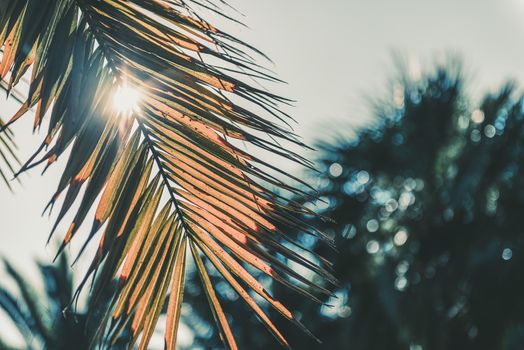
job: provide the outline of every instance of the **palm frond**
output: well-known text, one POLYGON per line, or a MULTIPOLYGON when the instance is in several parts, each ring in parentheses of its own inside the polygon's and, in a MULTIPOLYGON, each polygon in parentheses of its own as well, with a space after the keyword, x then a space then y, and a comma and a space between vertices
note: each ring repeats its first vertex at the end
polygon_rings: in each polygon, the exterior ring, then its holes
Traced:
MULTIPOLYGON (((70 147, 71 153, 50 205, 51 209, 60 196, 64 196, 53 233, 75 200, 80 203, 59 252, 70 242, 84 222, 91 206, 98 205, 87 244, 99 230, 103 230, 97 252, 79 287, 83 288, 92 274, 100 274, 93 291, 95 301, 114 276, 119 276, 120 283, 101 331, 101 339, 114 340, 126 324, 132 324, 134 341, 143 333, 140 348, 145 347, 168 292, 172 287, 166 341, 167 349, 174 349, 180 304, 182 299, 184 259, 187 245, 198 266, 201 252, 217 266, 226 280, 234 286, 241 282, 257 293, 286 318, 300 325, 291 311, 274 299, 250 274, 244 265, 250 265, 292 289, 315 300, 317 293, 330 294, 329 290, 307 279, 282 262, 282 258, 296 262, 334 283, 328 264, 320 258, 312 262, 279 242, 286 227, 307 232, 331 244, 331 240, 298 218, 301 213, 314 214, 296 200, 288 200, 282 192, 297 195, 305 194, 281 179, 278 173, 294 181, 302 182, 283 171, 271 161, 265 161, 240 147, 241 143, 310 167, 308 160, 290 150, 289 143, 304 146, 287 125, 290 118, 277 107, 288 100, 246 83, 247 77, 278 81, 251 58, 257 50, 206 22, 193 8, 203 8, 219 11, 212 3, 176 0, 15 0, 0 3, 0 40, 4 53, 0 66, 0 76, 11 90, 30 67, 31 80, 27 100, 6 125, 13 123, 34 106, 34 128, 40 128, 47 115, 47 135, 38 150, 21 168, 21 172, 43 163, 52 164, 70 147), (121 113, 112 106, 113 87, 140 89, 141 99, 133 112, 121 113)), ((224 332, 228 329, 220 310, 220 304, 206 278, 206 265, 199 264, 212 310, 224 332)), ((244 298, 266 326, 286 344, 269 320, 254 303, 244 298)), ((233 347, 232 335, 226 332, 225 345, 233 347)))
MULTIPOLYGON (((15 173, 15 166, 19 165, 20 163, 16 153, 16 149, 17 147, 14 140, 14 133, 7 128, 4 133, 0 133, 0 177, 5 183, 9 189, 12 189, 10 182, 11 179, 15 173)), ((5 124, 0 118, 0 128, 4 128, 5 124)))

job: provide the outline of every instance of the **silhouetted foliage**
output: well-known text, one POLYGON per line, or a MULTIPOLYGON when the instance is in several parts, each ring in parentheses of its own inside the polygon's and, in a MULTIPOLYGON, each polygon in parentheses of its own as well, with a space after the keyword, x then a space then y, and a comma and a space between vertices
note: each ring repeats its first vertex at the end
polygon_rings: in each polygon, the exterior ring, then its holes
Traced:
MULTIPOLYGON (((74 289, 72 273, 68 263, 67 255, 61 254, 56 264, 49 264, 37 263, 42 278, 44 289, 40 291, 38 285, 28 280, 7 261, 3 261, 7 278, 0 283, 0 308, 6 315, 11 322, 10 326, 6 324, 1 325, 0 349, 20 349, 12 347, 3 337, 17 329, 25 344, 21 349, 44 349, 54 350, 89 349, 96 334, 96 330, 110 296, 110 289, 106 290, 108 294, 99 300, 87 299, 88 310, 71 305, 74 289), (5 283, 9 281, 13 284, 14 288, 8 288, 5 283)), ((129 328, 128 326, 116 343, 108 348, 113 350, 126 349, 126 344, 129 340, 129 328)))
MULTIPOLYGON (((321 143, 320 176, 315 175, 320 187, 322 214, 334 219, 336 223, 317 223, 320 227, 335 237, 339 253, 335 253, 309 236, 299 234, 300 241, 315 252, 334 261, 335 273, 343 285, 335 293, 337 297, 323 300, 334 307, 309 303, 276 284, 271 285, 274 296, 302 314, 307 326, 324 342, 319 345, 283 323, 278 324, 296 349, 519 349, 524 339, 524 303, 520 302, 524 291, 522 217, 524 206, 524 111, 523 98, 513 84, 507 84, 496 93, 486 95, 477 106, 466 93, 459 65, 449 65, 425 74, 421 79, 413 80, 404 75, 394 84, 392 98, 373 103, 377 122, 373 127, 359 131, 357 136, 321 143)), ((267 349, 271 340, 261 332, 255 334, 250 323, 255 320, 246 312, 242 321, 239 311, 232 327, 238 334, 239 346, 246 349, 267 349)), ((198 340, 208 348, 218 344, 206 334, 198 340)), ((230 298, 232 308, 239 303, 230 298)))

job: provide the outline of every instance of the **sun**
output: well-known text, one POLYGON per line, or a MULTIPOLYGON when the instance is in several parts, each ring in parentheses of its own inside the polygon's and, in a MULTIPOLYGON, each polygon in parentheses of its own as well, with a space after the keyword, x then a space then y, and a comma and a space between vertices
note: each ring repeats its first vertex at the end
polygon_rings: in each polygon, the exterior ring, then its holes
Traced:
POLYGON ((137 110, 141 97, 139 90, 125 83, 123 85, 119 86, 116 90, 113 95, 113 105, 116 111, 123 115, 127 115, 137 110))

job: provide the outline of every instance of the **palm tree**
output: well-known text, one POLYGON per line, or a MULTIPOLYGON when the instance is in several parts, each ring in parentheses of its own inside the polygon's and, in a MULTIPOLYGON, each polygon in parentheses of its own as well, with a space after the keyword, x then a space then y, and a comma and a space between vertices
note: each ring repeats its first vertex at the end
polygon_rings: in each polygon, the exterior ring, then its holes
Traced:
MULTIPOLYGON (((94 325, 100 319, 89 319, 87 315, 100 315, 102 306, 88 300, 87 305, 92 309, 88 312, 76 312, 76 308, 70 304, 74 289, 72 274, 67 257, 64 253, 58 260, 56 264, 48 264, 38 263, 38 267, 42 277, 45 293, 38 292, 38 287, 35 286, 8 262, 4 260, 5 270, 16 290, 11 290, 5 286, 6 278, 0 286, 0 308, 4 311, 11 323, 12 329, 18 330, 19 334, 25 342, 24 349, 54 349, 58 350, 81 349, 88 349, 95 331, 94 325)), ((116 344, 109 347, 114 350, 125 349, 125 337, 121 337, 116 344)), ((8 343, 0 338, 0 349, 15 349, 6 344, 8 343)), ((7 324, 3 324, 3 330, 9 329, 7 324)), ((129 329, 127 329, 125 334, 129 334, 129 329)), ((109 294, 107 292, 105 303, 109 294)))
POLYGON ((329 289, 312 282, 281 262, 281 256, 291 260, 334 283, 327 263, 318 258, 307 259, 279 241, 287 228, 299 229, 332 243, 328 238, 294 214, 311 212, 296 200, 287 199, 287 194, 307 196, 296 184, 302 182, 240 146, 244 144, 307 166, 312 164, 288 147, 289 143, 304 146, 288 127, 289 117, 278 108, 289 100, 247 83, 247 79, 278 81, 272 74, 258 65, 251 56, 261 52, 203 20, 203 14, 210 13, 228 18, 212 1, 158 0, 9 0, 0 2, 0 46, 4 49, 0 67, 0 80, 6 81, 8 92, 25 76, 29 76, 29 92, 19 110, 5 125, 10 125, 34 107, 34 129, 46 126, 45 139, 17 174, 43 163, 48 167, 70 148, 70 155, 55 193, 48 204, 51 209, 62 194, 64 198, 52 234, 74 202, 78 202, 78 209, 68 228, 59 252, 71 241, 85 221, 92 206, 98 205, 85 246, 102 229, 97 252, 78 289, 83 288, 92 274, 99 274, 94 290, 95 300, 116 275, 120 281, 100 330, 110 329, 104 339, 114 340, 128 323, 132 330, 131 346, 142 333, 139 349, 146 348, 169 291, 165 340, 167 349, 174 349, 183 295, 187 254, 192 256, 225 345, 230 348, 237 348, 233 334, 209 276, 209 271, 215 269, 235 290, 270 331, 286 347, 287 341, 256 301, 265 300, 286 319, 306 330, 292 312, 272 296, 252 275, 246 265, 255 268, 296 292, 318 301, 317 294, 330 295, 329 289), (282 176, 296 182, 289 186, 282 176), (249 289, 262 298, 255 300, 249 289))

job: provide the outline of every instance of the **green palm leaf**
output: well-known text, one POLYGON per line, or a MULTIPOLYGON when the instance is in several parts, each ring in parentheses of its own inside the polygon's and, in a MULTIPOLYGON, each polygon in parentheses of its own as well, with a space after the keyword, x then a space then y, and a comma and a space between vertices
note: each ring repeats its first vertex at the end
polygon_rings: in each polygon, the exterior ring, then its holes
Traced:
MULTIPOLYGON (((70 242, 84 222, 91 206, 98 206, 87 244, 99 230, 103 231, 97 252, 80 286, 84 286, 92 274, 100 274, 92 294, 95 301, 113 277, 118 276, 120 282, 101 330, 101 338, 113 341, 127 324, 131 324, 133 341, 142 333, 140 348, 145 349, 170 288, 166 348, 174 349, 180 304, 183 296, 184 260, 187 249, 196 261, 214 314, 223 333, 226 346, 234 347, 234 342, 208 276, 208 270, 200 255, 207 257, 240 294, 244 289, 237 284, 242 283, 257 293, 286 318, 303 327, 288 309, 273 298, 250 274, 245 265, 249 265, 298 292, 317 300, 316 293, 331 294, 328 290, 310 281, 282 262, 282 258, 294 261, 334 283, 327 263, 319 257, 312 262, 279 242, 284 233, 276 226, 308 232, 332 244, 330 240, 298 218, 301 213, 312 213, 297 201, 287 200, 281 191, 300 196, 302 191, 285 183, 275 172, 299 182, 270 162, 265 161, 239 147, 243 143, 310 167, 306 159, 289 150, 289 143, 304 146, 287 126, 288 116, 279 110, 278 105, 289 101, 245 82, 244 77, 277 80, 254 62, 250 55, 258 51, 206 22, 192 8, 219 11, 212 3, 176 0, 11 0, 0 3, 0 40, 4 53, 0 66, 0 76, 12 89, 29 68, 31 73, 29 93, 25 102, 7 124, 12 124, 34 106, 34 128, 42 127, 45 118, 48 125, 45 138, 37 152, 22 166, 20 173, 42 163, 52 164, 70 147, 71 152, 54 196, 48 205, 52 207, 60 196, 64 196, 53 233, 75 200, 79 206, 65 236, 60 251, 70 242), (112 104, 115 87, 139 89, 141 98, 133 111, 118 111, 112 104)), ((262 321, 283 344, 287 344, 270 320, 250 299, 243 297, 262 321)))

